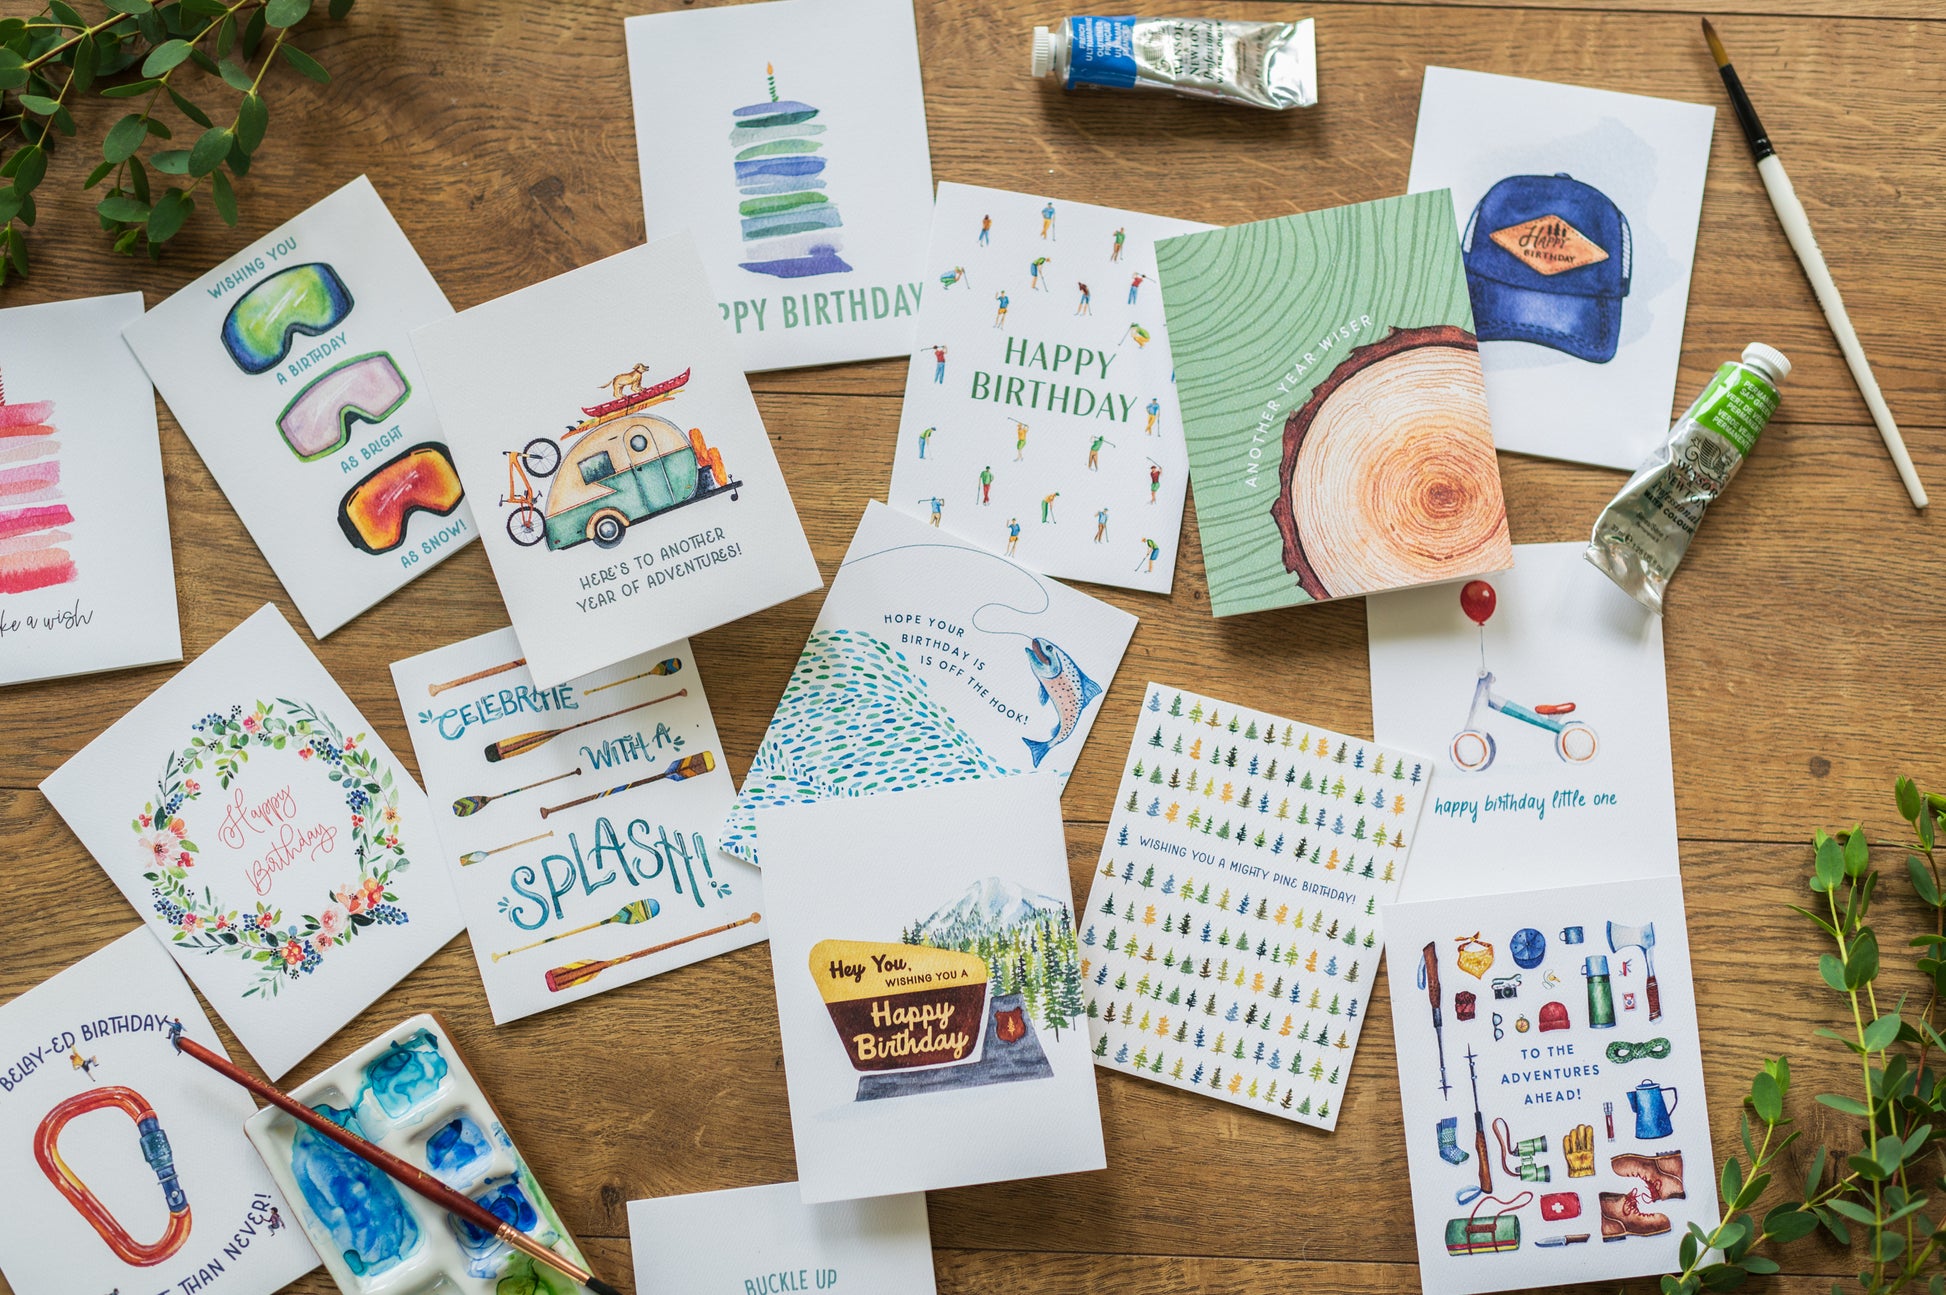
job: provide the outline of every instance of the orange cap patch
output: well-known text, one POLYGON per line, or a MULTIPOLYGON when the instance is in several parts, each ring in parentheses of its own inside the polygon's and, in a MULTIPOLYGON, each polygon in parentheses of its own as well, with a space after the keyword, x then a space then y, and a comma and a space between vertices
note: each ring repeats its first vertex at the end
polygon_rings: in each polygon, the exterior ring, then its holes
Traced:
POLYGON ((1555 215, 1545 215, 1491 232, 1492 241, 1545 277, 1607 260, 1610 255, 1562 218, 1555 215))

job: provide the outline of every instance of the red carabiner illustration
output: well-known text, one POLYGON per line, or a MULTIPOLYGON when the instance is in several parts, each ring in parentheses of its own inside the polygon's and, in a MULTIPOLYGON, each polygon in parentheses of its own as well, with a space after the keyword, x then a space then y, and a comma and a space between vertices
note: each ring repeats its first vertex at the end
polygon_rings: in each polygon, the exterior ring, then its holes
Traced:
POLYGON ((126 1087, 112 1086, 84 1092, 59 1104, 41 1121, 34 1138, 35 1161, 53 1184, 125 1263, 144 1267, 156 1265, 179 1251, 191 1233, 190 1205, 178 1179, 169 1142, 151 1105, 138 1093, 126 1087), (126 1113, 136 1125, 143 1156, 157 1175, 169 1212, 168 1226, 159 1240, 147 1245, 134 1240, 66 1164, 59 1154, 58 1139, 63 1127, 80 1115, 109 1107, 126 1113))

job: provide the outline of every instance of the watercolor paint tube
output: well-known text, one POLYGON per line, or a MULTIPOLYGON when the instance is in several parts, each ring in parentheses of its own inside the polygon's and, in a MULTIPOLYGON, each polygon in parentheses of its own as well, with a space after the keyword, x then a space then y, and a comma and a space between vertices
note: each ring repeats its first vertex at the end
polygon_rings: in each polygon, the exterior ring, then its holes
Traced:
POLYGON ((1037 78, 1056 75, 1066 89, 1097 88, 1160 90, 1184 97, 1232 102, 1273 110, 1312 106, 1317 98, 1315 33, 1312 21, 1275 22, 1182 18, 1153 19, 1130 16, 1073 16, 1052 28, 1034 28, 1031 73, 1037 78))

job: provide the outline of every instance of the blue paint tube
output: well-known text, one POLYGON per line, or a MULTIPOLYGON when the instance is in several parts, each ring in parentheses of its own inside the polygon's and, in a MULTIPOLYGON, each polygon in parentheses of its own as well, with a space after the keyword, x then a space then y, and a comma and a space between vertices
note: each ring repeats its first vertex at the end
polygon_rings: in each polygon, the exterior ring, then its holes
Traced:
POLYGON ((1191 18, 1153 19, 1130 16, 1074 16, 1053 28, 1035 27, 1031 73, 1037 78, 1056 75, 1066 89, 1095 88, 1162 90, 1183 97, 1233 102, 1274 110, 1314 105, 1317 95, 1315 36, 1312 19, 1289 22, 1236 21, 1191 18))

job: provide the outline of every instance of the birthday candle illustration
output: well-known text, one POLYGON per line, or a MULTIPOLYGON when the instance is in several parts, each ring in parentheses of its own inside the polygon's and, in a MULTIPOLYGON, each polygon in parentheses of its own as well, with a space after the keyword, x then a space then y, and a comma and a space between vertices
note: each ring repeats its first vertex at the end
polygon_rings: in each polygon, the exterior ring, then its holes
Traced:
POLYGON ((749 259, 740 263, 744 269, 787 279, 849 272, 853 268, 837 254, 843 243, 837 232, 843 225, 839 210, 824 191, 826 159, 820 156, 826 125, 815 121, 821 109, 793 100, 780 100, 773 64, 766 64, 768 101, 737 108, 731 136, 736 180, 742 199, 738 206, 742 237, 749 259))

